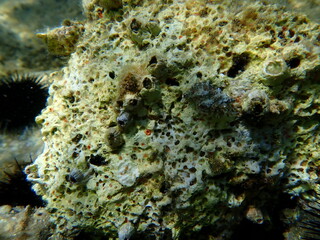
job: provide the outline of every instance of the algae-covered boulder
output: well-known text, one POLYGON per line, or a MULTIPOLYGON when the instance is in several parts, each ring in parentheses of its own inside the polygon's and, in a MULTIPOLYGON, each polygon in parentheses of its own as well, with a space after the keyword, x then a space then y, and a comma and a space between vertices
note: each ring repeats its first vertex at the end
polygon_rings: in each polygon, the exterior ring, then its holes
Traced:
MULTIPOLYGON (((95 229, 122 240, 142 234, 150 239, 184 239, 205 227, 210 229, 212 237, 227 239, 232 235, 233 226, 245 218, 259 225, 270 218, 268 211, 286 193, 290 197, 300 196, 315 188, 319 166, 319 105, 320 27, 303 16, 285 12, 276 6, 257 3, 235 6, 226 1, 202 1, 122 0, 111 6, 108 1, 87 1, 83 3, 88 19, 81 24, 82 32, 76 42, 71 39, 74 50, 66 67, 52 74, 48 106, 36 120, 41 126, 46 149, 26 170, 28 177, 34 184, 34 190, 47 201, 47 207, 59 233, 66 238, 79 229, 95 229)), ((59 47, 59 39, 65 44, 66 38, 57 38, 55 45, 59 47)))

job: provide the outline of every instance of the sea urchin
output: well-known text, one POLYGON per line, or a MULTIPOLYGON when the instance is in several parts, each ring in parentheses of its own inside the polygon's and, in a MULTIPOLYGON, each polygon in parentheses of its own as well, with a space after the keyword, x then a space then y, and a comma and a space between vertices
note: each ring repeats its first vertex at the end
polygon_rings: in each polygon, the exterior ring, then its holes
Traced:
POLYGON ((0 80, 0 128, 9 131, 21 129, 33 123, 35 118, 45 106, 48 93, 47 89, 41 82, 41 78, 39 77, 28 75, 11 75, 0 80))
POLYGON ((10 172, 4 171, 4 175, 6 176, 6 179, 0 179, 0 206, 4 205, 19 206, 25 206, 29 205, 39 207, 41 207, 45 205, 40 196, 36 195, 36 194, 32 189, 32 184, 26 179, 26 175, 23 171, 23 169, 28 163, 21 164, 15 159, 16 164, 14 169, 10 172))

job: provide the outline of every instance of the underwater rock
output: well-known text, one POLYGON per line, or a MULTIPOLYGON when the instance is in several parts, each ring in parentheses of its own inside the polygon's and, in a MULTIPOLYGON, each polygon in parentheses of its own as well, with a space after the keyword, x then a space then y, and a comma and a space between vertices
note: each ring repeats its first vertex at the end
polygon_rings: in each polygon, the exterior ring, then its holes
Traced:
POLYGON ((8 205, 2 205, 0 208, 0 233, 1 239, 5 240, 18 239, 48 239, 52 235, 52 231, 53 227, 49 220, 49 215, 47 211, 43 208, 31 208, 30 206, 22 207, 12 207, 8 205))
POLYGON ((83 30, 83 26, 81 24, 77 23, 73 23, 69 21, 66 21, 69 23, 65 26, 61 26, 63 27, 53 29, 46 33, 38 33, 37 36, 38 37, 44 40, 47 45, 48 49, 49 52, 54 55, 61 56, 67 56, 71 54, 75 49, 75 46, 78 40, 81 35, 83 30))
POLYGON ((136 1, 122 1, 121 10, 103 9, 103 5, 95 1, 84 1, 85 5, 93 2, 93 8, 107 14, 98 15, 83 22, 83 32, 77 43, 66 67, 50 75, 51 83, 47 108, 35 120, 41 124, 45 150, 26 170, 35 190, 46 202, 51 219, 57 227, 57 234, 67 235, 80 229, 92 229, 103 232, 109 237, 125 238, 144 235, 151 239, 182 239, 210 225, 213 237, 227 239, 232 235, 233 226, 246 217, 264 227, 268 214, 268 204, 276 199, 273 193, 283 193, 298 196, 314 188, 319 166, 319 89, 320 50, 319 35, 320 26, 297 14, 284 12, 276 6, 257 3, 239 5, 235 11, 228 1, 136 1), (79 169, 83 172, 91 171, 90 177, 81 185, 66 181, 72 169, 79 169), (283 60, 270 63, 270 56, 282 56, 283 60), (223 115, 230 107, 233 116, 226 120, 223 115), (243 116, 250 115, 250 122, 243 116), (156 25, 148 28, 150 22, 156 25))

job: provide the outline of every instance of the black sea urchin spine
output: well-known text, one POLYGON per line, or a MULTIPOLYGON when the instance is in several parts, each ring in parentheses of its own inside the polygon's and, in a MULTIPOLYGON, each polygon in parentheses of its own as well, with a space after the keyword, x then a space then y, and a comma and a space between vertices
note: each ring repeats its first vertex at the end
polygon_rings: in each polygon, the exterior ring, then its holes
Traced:
POLYGON ((304 201, 302 204, 303 210, 302 217, 302 221, 300 225, 300 226, 303 231, 303 233, 301 239, 310 240, 320 240, 320 197, 318 194, 314 197, 316 198, 312 201, 304 201))

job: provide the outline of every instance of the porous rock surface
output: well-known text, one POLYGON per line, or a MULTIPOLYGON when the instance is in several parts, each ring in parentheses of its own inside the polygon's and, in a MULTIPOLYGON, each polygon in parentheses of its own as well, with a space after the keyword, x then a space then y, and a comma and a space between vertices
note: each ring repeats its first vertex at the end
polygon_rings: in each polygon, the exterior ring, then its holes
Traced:
MULTIPOLYGON (((214 235, 227 239, 234 224, 244 217, 248 205, 263 208, 264 202, 272 201, 275 193, 287 193, 293 196, 298 196, 315 187, 317 177, 319 152, 316 145, 319 140, 319 75, 320 27, 301 15, 284 12, 276 6, 253 3, 249 5, 229 6, 228 1, 196 1, 125 0, 113 2, 112 8, 108 1, 84 1, 83 5, 88 18, 83 24, 83 32, 66 67, 51 75, 50 95, 47 107, 36 120, 42 127, 45 150, 26 170, 29 180, 34 181, 34 190, 47 201, 47 208, 62 235, 67 235, 79 228, 97 228, 112 237, 126 239, 141 232, 153 239, 176 239, 183 234, 191 233, 210 225, 214 235)), ((261 219, 253 220, 261 223, 261 219)))

